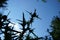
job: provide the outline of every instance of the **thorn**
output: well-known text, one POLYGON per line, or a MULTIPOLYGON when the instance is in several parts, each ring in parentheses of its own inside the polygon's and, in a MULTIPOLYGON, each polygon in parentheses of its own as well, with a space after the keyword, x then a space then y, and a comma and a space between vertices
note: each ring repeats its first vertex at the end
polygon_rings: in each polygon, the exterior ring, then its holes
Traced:
POLYGON ((17 21, 24 22, 22 20, 16 19, 17 21))
POLYGON ((7 15, 7 17, 10 13, 10 10, 7 15))

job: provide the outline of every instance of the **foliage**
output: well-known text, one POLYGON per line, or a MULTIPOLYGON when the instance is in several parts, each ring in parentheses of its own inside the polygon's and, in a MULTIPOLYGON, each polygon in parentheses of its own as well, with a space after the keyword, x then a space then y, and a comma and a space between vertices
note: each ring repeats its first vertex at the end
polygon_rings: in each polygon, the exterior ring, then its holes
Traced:
POLYGON ((8 0, 0 0, 0 7, 6 7, 7 1, 8 0))
MULTIPOLYGON (((24 13, 23 13, 23 20, 19 20, 17 19, 19 21, 19 23, 22 26, 22 32, 14 30, 14 27, 11 26, 9 26, 10 23, 14 25, 15 24, 10 21, 10 19, 8 19, 8 15, 4 15, 2 13, 0 13, 0 31, 1 31, 0 36, 1 34, 4 34, 4 40, 24 40, 25 39, 25 40, 39 40, 40 38, 33 32, 34 29, 31 29, 30 26, 34 21, 35 18, 39 18, 38 15, 36 14, 36 9, 35 10, 34 13, 31 13, 29 12, 30 15, 31 17, 29 21, 26 21, 25 17, 24 17, 24 13), (34 39, 33 36, 31 36, 30 34, 33 34, 34 35, 34 39), (28 34, 27 35, 25 35, 28 30, 28 34), (19 33, 19 36, 16 35, 17 33, 19 33), (27 24, 27 27, 26 27, 27 24), (21 22, 21 23, 20 22, 21 22)), ((6 5, 5 4, 7 4, 7 0, 0 0, 0 8, 6 7, 6 5)), ((2 40, 1 37, 0 37, 0 40, 2 40)), ((28 11, 27 11, 28 12, 28 11)))
POLYGON ((49 32, 53 39, 56 40, 60 40, 60 17, 56 16, 57 17, 54 17, 51 23, 51 26, 52 30, 53 31, 49 32))
POLYGON ((57 1, 60 2, 60 0, 57 1))
MULTIPOLYGON (((23 12, 23 18, 22 18, 23 20, 19 20, 18 18, 17 21, 20 21, 18 23, 22 26, 22 32, 14 30, 14 27, 11 26, 9 26, 10 23, 14 25, 14 23, 11 22, 10 19, 9 20, 7 15, 3 15, 2 13, 0 13, 0 36, 1 34, 4 34, 4 40, 51 40, 51 37, 48 38, 46 35, 45 38, 42 37, 39 37, 34 33, 34 29, 31 28, 30 26, 34 21, 36 17, 37 19, 41 19, 38 16, 36 12, 36 8, 32 14, 31 12, 25 11, 29 13, 31 17, 30 17, 30 20, 26 21, 25 17, 23 12), (15 35, 19 33, 19 35, 15 35), (33 36, 30 35, 33 34, 33 36), (27 27, 26 26, 27 25, 27 27), (28 33, 27 32, 28 32, 28 33), (27 33, 27 34, 26 33, 27 33)), ((49 32, 50 34, 53 37, 54 40, 60 40, 59 36, 60 37, 60 18, 59 17, 55 17, 55 19, 52 20, 51 26, 53 30, 51 32, 49 32)), ((7 3, 8 0, 0 0, 0 8, 6 7, 7 3)), ((46 0, 42 0, 43 2, 46 2, 46 0)), ((1 37, 0 37, 0 40, 2 40, 1 37)), ((60 1, 60 0, 59 0, 60 1)))
MULTIPOLYGON (((31 39, 30 37, 30 33, 32 33, 35 37, 36 38, 37 38, 37 40, 39 40, 38 36, 32 31, 34 30, 30 28, 30 26, 34 21, 35 18, 39 18, 37 14, 36 16, 36 9, 33 14, 29 12, 29 13, 31 16, 30 20, 28 21, 27 22, 24 16, 24 12, 23 15, 23 21, 21 20, 16 19, 18 20, 20 25, 22 26, 22 30, 21 34, 20 34, 18 39, 20 40, 24 40, 23 39, 24 34, 28 31, 28 38, 26 35, 26 40, 32 40, 33 39, 34 40, 36 39, 33 38, 31 39), (27 24, 27 28, 26 26, 27 24), (23 23, 20 23, 21 22, 23 23)), ((27 12, 28 12, 28 11, 27 10, 27 12)))
POLYGON ((42 0, 42 2, 48 2, 46 0, 42 0))
POLYGON ((23 37, 24 37, 24 34, 28 31, 30 31, 28 32, 28 37, 26 36, 26 40, 39 40, 38 36, 33 32, 33 29, 30 28, 30 24, 32 24, 34 22, 34 18, 39 18, 38 15, 36 15, 36 9, 32 15, 31 13, 28 13, 31 14, 31 19, 28 21, 25 20, 24 13, 23 13, 23 21, 20 20, 17 21, 22 22, 22 23, 19 23, 22 26, 22 32, 19 32, 19 31, 13 30, 12 26, 8 26, 11 23, 12 24, 12 22, 11 21, 9 21, 9 19, 7 18, 7 15, 2 15, 2 14, 0 14, 0 29, 3 35, 4 34, 4 40, 8 40, 9 39, 9 40, 12 40, 13 39, 23 40, 24 38, 23 37), (30 38, 30 33, 32 33, 35 36, 35 38, 30 38), (19 33, 19 36, 16 36, 17 33, 19 33), (27 27, 25 27, 27 25, 27 27), (4 29, 3 31, 2 29, 4 29), (14 32, 16 32, 16 34, 14 32), (7 38, 9 38, 7 39, 7 38), (16 38, 15 38, 16 37, 16 38))

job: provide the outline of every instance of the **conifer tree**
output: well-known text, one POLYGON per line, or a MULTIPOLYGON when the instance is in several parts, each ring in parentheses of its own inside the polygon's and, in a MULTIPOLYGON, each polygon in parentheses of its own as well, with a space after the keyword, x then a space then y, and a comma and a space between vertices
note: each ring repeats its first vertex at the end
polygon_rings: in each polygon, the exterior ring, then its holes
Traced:
POLYGON ((52 36, 53 40, 60 40, 60 17, 56 16, 55 15, 51 23, 51 25, 52 31, 50 32, 48 31, 51 36, 52 36))

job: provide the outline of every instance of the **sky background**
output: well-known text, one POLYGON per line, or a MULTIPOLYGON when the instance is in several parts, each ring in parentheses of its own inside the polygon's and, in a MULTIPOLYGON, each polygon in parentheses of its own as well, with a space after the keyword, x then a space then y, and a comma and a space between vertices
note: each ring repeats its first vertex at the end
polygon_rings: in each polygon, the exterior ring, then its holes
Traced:
POLYGON ((30 12, 34 12, 34 9, 38 10, 37 11, 37 15, 40 15, 38 16, 42 19, 41 20, 39 19, 35 19, 35 23, 34 21, 31 27, 36 29, 33 31, 36 32, 34 33, 40 37, 43 36, 43 37, 47 35, 49 35, 47 31, 47 28, 50 28, 51 21, 53 17, 54 16, 59 15, 60 7, 60 3, 58 2, 56 1, 58 0, 47 0, 47 2, 45 3, 40 0, 39 1, 33 0, 9 0, 8 3, 7 7, 8 5, 7 9, 9 10, 5 10, 4 14, 6 14, 7 15, 10 10, 10 13, 8 17, 9 18, 11 18, 11 21, 17 24, 17 25, 15 28, 18 30, 18 27, 17 26, 19 26, 20 27, 20 25, 18 25, 18 23, 19 22, 15 19, 19 19, 22 20, 22 13, 24 12, 26 20, 29 20, 30 17, 29 12, 28 14, 25 10, 29 11, 30 12))

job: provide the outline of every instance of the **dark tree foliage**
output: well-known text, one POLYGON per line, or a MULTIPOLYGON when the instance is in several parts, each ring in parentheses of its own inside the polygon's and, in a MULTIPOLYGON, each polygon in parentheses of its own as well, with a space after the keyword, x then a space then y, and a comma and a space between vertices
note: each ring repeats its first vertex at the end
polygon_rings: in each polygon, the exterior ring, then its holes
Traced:
POLYGON ((43 2, 47 2, 47 0, 42 0, 43 2))
POLYGON ((60 2, 60 0, 57 1, 60 2))
MULTIPOLYGON (((49 0, 41 0, 41 1, 45 3, 49 0)), ((60 2, 60 0, 56 0, 59 2, 60 2)), ((38 0, 36 0, 38 1, 40 0, 38 0)))
POLYGON ((51 23, 51 26, 52 30, 53 31, 49 32, 53 39, 54 40, 60 40, 60 17, 56 16, 57 17, 54 17, 51 23))
POLYGON ((0 0, 0 7, 6 7, 7 1, 8 0, 0 0))

